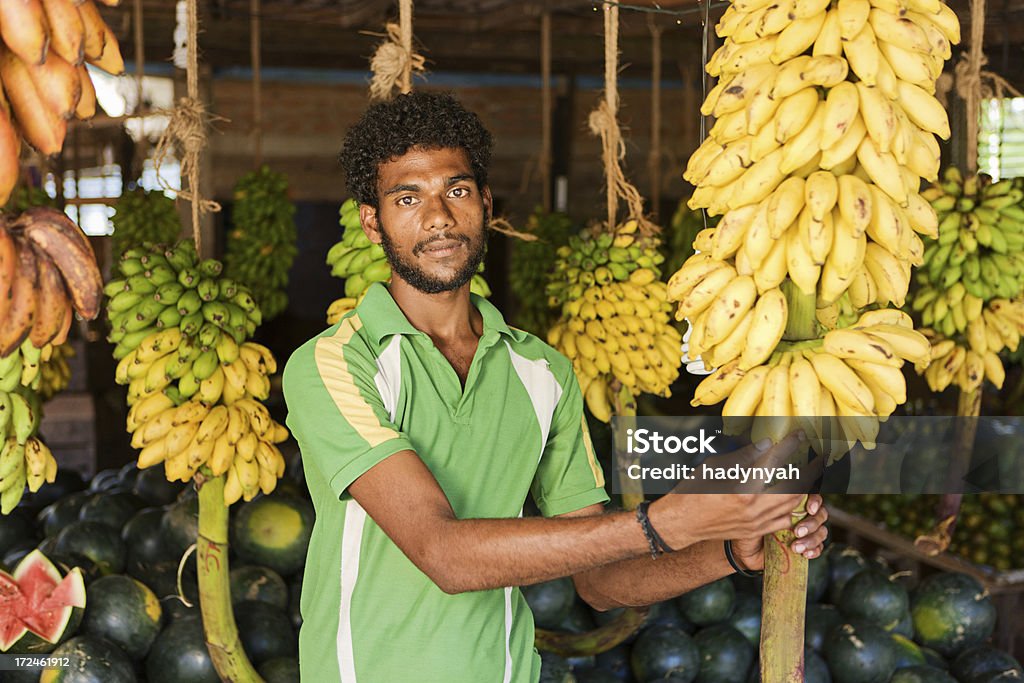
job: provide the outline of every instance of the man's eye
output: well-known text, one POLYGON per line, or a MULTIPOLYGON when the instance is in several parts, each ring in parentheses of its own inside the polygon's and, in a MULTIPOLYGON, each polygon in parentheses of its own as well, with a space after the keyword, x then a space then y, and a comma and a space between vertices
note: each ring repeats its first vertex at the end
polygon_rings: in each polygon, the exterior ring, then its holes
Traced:
POLYGON ((398 199, 398 203, 403 206, 411 206, 414 202, 414 198, 410 196, 405 196, 407 197, 402 197, 398 199))
POLYGON ((457 187, 458 188, 453 188, 450 192, 451 195, 457 198, 462 198, 468 196, 469 192, 467 188, 457 187))

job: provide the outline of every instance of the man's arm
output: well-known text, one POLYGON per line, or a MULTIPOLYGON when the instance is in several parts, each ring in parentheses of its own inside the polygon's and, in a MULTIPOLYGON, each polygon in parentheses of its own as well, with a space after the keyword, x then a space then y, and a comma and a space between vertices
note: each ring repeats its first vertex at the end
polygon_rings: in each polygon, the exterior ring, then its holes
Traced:
MULTIPOLYGON (((457 519, 442 489, 427 467, 412 450, 398 452, 375 465, 349 485, 350 494, 412 562, 446 592, 453 593, 529 584, 584 572, 609 563, 637 557, 649 552, 646 540, 632 513, 620 513, 562 518, 457 519)), ((659 501, 659 514, 653 518, 661 534, 676 548, 688 547, 710 538, 752 538, 790 527, 790 514, 800 497, 785 495, 757 496, 748 495, 692 496, 675 495, 659 501), (701 526, 693 524, 695 516, 713 520, 701 526)), ((795 438, 776 448, 795 448, 795 438)))

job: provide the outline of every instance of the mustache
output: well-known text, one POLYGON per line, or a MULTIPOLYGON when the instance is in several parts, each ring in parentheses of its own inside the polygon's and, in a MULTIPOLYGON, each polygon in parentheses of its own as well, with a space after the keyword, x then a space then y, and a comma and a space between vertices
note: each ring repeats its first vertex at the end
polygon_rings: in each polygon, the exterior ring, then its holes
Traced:
POLYGON ((412 250, 413 255, 418 255, 433 244, 437 242, 458 241, 467 244, 471 243, 471 239, 464 235, 449 235, 445 234, 436 236, 428 240, 425 240, 416 244, 412 250))

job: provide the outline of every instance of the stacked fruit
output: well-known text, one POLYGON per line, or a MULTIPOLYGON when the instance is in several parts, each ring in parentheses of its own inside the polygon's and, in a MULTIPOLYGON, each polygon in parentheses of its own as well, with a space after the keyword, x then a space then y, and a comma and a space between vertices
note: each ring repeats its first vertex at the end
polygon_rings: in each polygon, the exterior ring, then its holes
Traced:
POLYGON ((114 214, 111 218, 113 229, 111 237, 111 251, 115 258, 120 258, 128 249, 148 243, 171 243, 176 241, 181 231, 181 222, 174 200, 159 191, 148 191, 141 188, 124 191, 118 200, 114 214))
MULTIPOLYGON (((990 566, 1000 571, 1024 567, 1024 499, 1017 495, 989 493, 964 496, 949 551, 977 564, 990 566)), ((911 539, 931 531, 934 525, 935 509, 940 497, 936 495, 868 495, 831 496, 829 502, 844 510, 883 524, 889 529, 911 539)))
POLYGON ((286 177, 264 166, 240 179, 235 189, 232 216, 233 229, 228 233, 225 260, 227 274, 249 287, 266 320, 272 319, 286 309, 288 300, 286 292, 289 272, 297 252, 297 234, 294 218, 295 206, 287 197, 288 182, 286 177))
MULTIPOLYGON (((708 138, 692 157, 683 176, 697 187, 688 205, 723 217, 715 229, 698 234, 698 251, 669 281, 669 298, 680 302, 677 315, 691 321, 690 357, 702 354, 708 369, 741 358, 704 381, 719 388, 695 399, 699 402, 721 401, 749 374, 744 389, 772 375, 759 402, 747 401, 751 409, 785 417, 794 401, 778 397, 785 370, 762 365, 793 345, 816 346, 814 371, 836 400, 836 414, 873 418, 892 407, 893 400, 869 401, 870 390, 850 361, 897 369, 903 359, 918 360, 924 339, 907 326, 908 319, 885 319, 888 345, 876 345, 857 330, 837 330, 823 343, 813 310, 835 306, 846 296, 853 309, 904 305, 912 266, 922 264, 924 245, 918 234, 937 237, 936 213, 919 193, 921 178, 936 179, 940 154, 935 135, 950 136, 946 113, 934 97, 935 81, 960 33, 955 13, 937 0, 915 3, 913 8, 867 1, 766 3, 737 0, 727 9, 716 29, 725 40, 706 68, 720 80, 704 102, 702 112, 718 119, 708 138), (841 381, 857 388, 852 393, 824 383, 841 381)), ((883 391, 895 391, 895 379, 879 383, 883 391)), ((802 401, 797 412, 821 413, 802 401)), ((834 310, 824 317, 837 322, 834 310)))
POLYGON ((546 290, 549 306, 559 308, 560 317, 548 334, 548 342, 572 361, 588 408, 595 418, 608 423, 615 407, 631 404, 640 392, 668 396, 670 386, 677 378, 681 361, 681 336, 670 323, 670 307, 665 297, 665 284, 659 281, 661 264, 664 258, 658 250, 659 238, 640 234, 636 220, 628 220, 610 233, 601 225, 583 230, 558 251, 558 261, 546 290))
POLYGON ((38 350, 51 343, 60 345, 65 340, 76 310, 83 318, 92 319, 98 314, 102 293, 102 281, 92 249, 86 236, 78 226, 59 210, 47 207, 33 207, 11 219, 0 219, 0 320, 4 321, 0 329, 0 357, 8 356, 16 350, 27 337, 38 350))
POLYGON ((0 513, 7 515, 20 501, 27 483, 31 492, 37 491, 44 481, 52 483, 56 477, 57 463, 47 447, 37 436, 41 415, 41 400, 37 390, 40 385, 40 367, 51 354, 53 347, 49 343, 39 349, 26 338, 16 350, 0 359, 0 513))
POLYGON ((198 261, 193 242, 184 240, 168 250, 160 245, 129 250, 118 265, 124 277, 107 285, 108 307, 118 359, 115 381, 128 385, 128 426, 134 447, 140 448, 139 467, 148 467, 163 462, 167 479, 187 481, 204 465, 216 476, 226 473, 225 504, 272 491, 285 463, 275 444, 287 439, 287 430, 274 422, 260 401, 270 395, 269 375, 276 371, 276 362, 267 348, 246 341, 261 321, 260 312, 247 289, 228 278, 219 278, 221 263, 212 259, 198 261))
POLYGON ((1024 304, 1014 301, 1024 289, 1024 192, 1015 180, 1004 180, 994 183, 984 173, 964 178, 958 169, 951 167, 943 171, 942 180, 923 192, 939 216, 938 237, 927 242, 924 255, 925 265, 916 276, 918 285, 912 304, 934 345, 932 355, 936 362, 927 368, 919 367, 933 391, 940 392, 954 383, 967 393, 979 389, 987 377, 999 389, 1006 375, 999 354, 1004 348, 1015 350, 1024 327, 1024 304))
POLYGON ((70 118, 88 119, 95 114, 96 95, 84 61, 114 75, 122 74, 124 66, 117 40, 102 18, 94 1, 73 2, 68 0, 20 0, 0 3, 0 76, 6 101, 0 108, 0 204, 6 203, 9 194, 17 182, 20 144, 18 132, 41 154, 47 156, 60 153, 70 118))
MULTIPOLYGON (((371 242, 362 230, 357 202, 350 198, 339 208, 340 224, 343 230, 343 239, 331 247, 327 255, 327 261, 333 276, 345 279, 344 291, 345 296, 332 302, 327 311, 327 322, 332 325, 339 321, 347 312, 353 309, 371 284, 389 282, 391 278, 391 269, 382 247, 371 242)), ((483 297, 490 297, 490 289, 482 275, 483 263, 469 285, 472 292, 483 297)))
POLYGON ((573 221, 565 214, 556 212, 546 213, 538 206, 526 221, 526 232, 537 237, 536 241, 516 240, 513 246, 509 272, 510 286, 517 303, 515 319, 517 326, 532 333, 543 336, 554 321, 554 317, 544 298, 538 295, 544 288, 557 259, 556 250, 565 244, 574 230, 573 221))

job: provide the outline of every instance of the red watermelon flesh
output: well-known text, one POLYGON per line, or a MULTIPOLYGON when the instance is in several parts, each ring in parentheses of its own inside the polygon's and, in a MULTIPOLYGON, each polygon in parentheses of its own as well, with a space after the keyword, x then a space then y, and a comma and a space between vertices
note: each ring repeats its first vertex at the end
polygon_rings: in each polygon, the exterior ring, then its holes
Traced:
POLYGON ((79 569, 75 568, 63 578, 51 562, 39 550, 34 550, 21 561, 12 576, 0 572, 0 651, 6 651, 18 643, 29 632, 50 643, 56 644, 65 633, 76 609, 85 608, 85 590, 83 578, 79 569))

